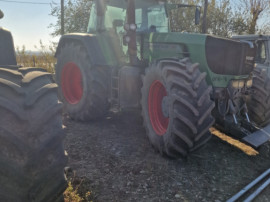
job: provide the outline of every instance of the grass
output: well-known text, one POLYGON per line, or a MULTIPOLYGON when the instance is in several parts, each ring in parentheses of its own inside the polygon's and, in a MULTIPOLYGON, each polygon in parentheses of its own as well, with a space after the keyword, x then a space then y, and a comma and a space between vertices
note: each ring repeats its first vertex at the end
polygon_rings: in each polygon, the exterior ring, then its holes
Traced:
POLYGON ((91 191, 87 190, 89 189, 89 186, 87 182, 83 179, 78 178, 76 177, 74 171, 71 177, 71 175, 69 172, 68 177, 68 186, 63 195, 64 195, 64 198, 65 202, 93 202, 94 196, 94 195, 91 191))
POLYGON ((53 73, 54 73, 54 66, 56 62, 56 60, 54 56, 56 48, 56 45, 53 44, 49 46, 45 46, 41 40, 39 46, 35 46, 35 47, 37 50, 36 52, 26 51, 26 47, 25 46, 19 47, 16 48, 16 57, 18 65, 20 65, 26 67, 40 67, 46 69, 48 72, 53 73))
POLYGON ((65 202, 81 202, 84 200, 78 195, 77 191, 78 192, 77 188, 73 189, 75 188, 73 187, 71 182, 68 182, 68 188, 65 190, 64 195, 65 202))

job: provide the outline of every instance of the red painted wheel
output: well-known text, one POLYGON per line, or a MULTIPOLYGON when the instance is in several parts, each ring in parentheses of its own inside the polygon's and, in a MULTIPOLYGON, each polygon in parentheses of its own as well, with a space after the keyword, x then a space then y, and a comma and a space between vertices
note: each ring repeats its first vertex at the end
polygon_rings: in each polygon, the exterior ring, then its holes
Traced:
POLYGON ((69 104, 75 104, 79 103, 83 95, 82 77, 81 72, 79 68, 75 63, 71 62, 65 64, 62 71, 61 78, 61 85, 63 94, 65 98, 69 104))
POLYGON ((162 109, 162 104, 163 98, 167 96, 167 94, 166 90, 164 86, 160 81, 156 80, 157 81, 154 81, 150 87, 148 98, 148 111, 150 120, 153 128, 156 133, 157 134, 161 136, 165 134, 167 130, 169 122, 169 118, 164 116, 162 109))
POLYGON ((191 152, 199 148, 207 142, 212 137, 208 129, 213 125, 214 121, 212 114, 212 110, 215 106, 214 102, 210 99, 211 87, 207 85, 205 78, 205 74, 200 72, 198 64, 192 64, 187 58, 180 61, 167 60, 155 62, 145 70, 145 74, 143 77, 143 86, 141 90, 142 99, 141 97, 142 115, 147 135, 153 147, 161 153, 173 158, 177 158, 180 156, 186 156, 191 152))

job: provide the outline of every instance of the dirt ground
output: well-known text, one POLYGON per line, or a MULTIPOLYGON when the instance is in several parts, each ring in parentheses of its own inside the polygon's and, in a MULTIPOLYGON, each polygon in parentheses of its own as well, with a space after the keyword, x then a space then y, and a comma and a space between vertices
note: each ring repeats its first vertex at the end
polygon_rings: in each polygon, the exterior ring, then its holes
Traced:
MULTIPOLYGON (((79 188, 80 192, 91 191, 93 201, 143 201, 147 202, 156 201, 215 201, 213 202, 225 201, 270 167, 270 144, 264 145, 261 149, 260 154, 254 157, 248 156, 241 151, 215 137, 214 137, 201 149, 195 153, 191 154, 187 159, 174 160, 163 157, 152 148, 148 140, 144 130, 139 112, 134 112, 110 113, 106 119, 95 122, 83 123, 74 121, 64 116, 64 124, 66 128, 67 135, 65 144, 69 157, 69 165, 72 169, 77 182, 81 184, 79 188)), ((256 201, 270 201, 270 186, 255 200, 256 201)))

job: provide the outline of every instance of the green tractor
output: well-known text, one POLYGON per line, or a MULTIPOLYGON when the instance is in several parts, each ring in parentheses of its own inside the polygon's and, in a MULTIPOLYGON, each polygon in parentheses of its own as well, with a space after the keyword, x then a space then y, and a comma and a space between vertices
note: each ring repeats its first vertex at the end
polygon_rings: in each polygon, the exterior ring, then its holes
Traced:
MULTIPOLYGON (((48 202, 63 201, 62 194, 67 185, 64 173, 64 168, 67 162, 67 158, 64 151, 63 144, 64 132, 62 126, 62 104, 58 102, 57 93, 57 85, 53 82, 52 75, 46 72, 41 68, 22 67, 17 64, 12 35, 8 30, 0 27, 0 127, 0 201, 11 202, 28 202, 32 201, 41 202, 41 201, 48 202)), ((4 16, 0 10, 0 19, 4 16)))
POLYGON ((252 72, 254 68, 254 59, 256 52, 256 48, 252 43, 242 42, 205 35, 186 33, 172 32, 173 19, 171 13, 183 9, 193 9, 195 18, 191 23, 198 24, 200 16, 200 8, 196 6, 177 4, 171 4, 163 0, 94 0, 92 6, 88 29, 88 33, 75 33, 62 36, 57 49, 56 79, 59 86, 59 95, 64 104, 65 110, 71 118, 82 121, 95 120, 104 116, 110 108, 116 107, 120 109, 131 108, 141 109, 143 120, 147 135, 153 147, 161 153, 174 158, 185 156, 205 144, 211 137, 209 129, 214 124, 222 130, 233 135, 257 148, 262 144, 269 140, 270 125, 260 131, 261 122, 254 122, 248 114, 248 106, 246 101, 250 95, 250 89, 252 85, 252 72))

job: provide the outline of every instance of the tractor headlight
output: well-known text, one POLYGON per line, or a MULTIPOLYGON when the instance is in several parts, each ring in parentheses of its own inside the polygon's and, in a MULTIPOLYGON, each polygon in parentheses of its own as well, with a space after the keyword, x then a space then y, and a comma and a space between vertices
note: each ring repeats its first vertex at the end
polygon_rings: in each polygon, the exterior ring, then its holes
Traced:
POLYGON ((250 88, 251 86, 252 88, 253 80, 251 79, 246 82, 246 87, 250 88))
POLYGON ((232 87, 237 89, 242 88, 245 86, 245 82, 242 80, 233 80, 231 83, 232 87))
POLYGON ((231 84, 233 88, 239 88, 239 81, 235 80, 237 81, 232 81, 231 84))
POLYGON ((243 81, 239 81, 239 88, 243 88, 245 84, 245 82, 243 81))
POLYGON ((136 31, 137 27, 137 25, 135 24, 130 24, 129 29, 133 31, 136 31))

